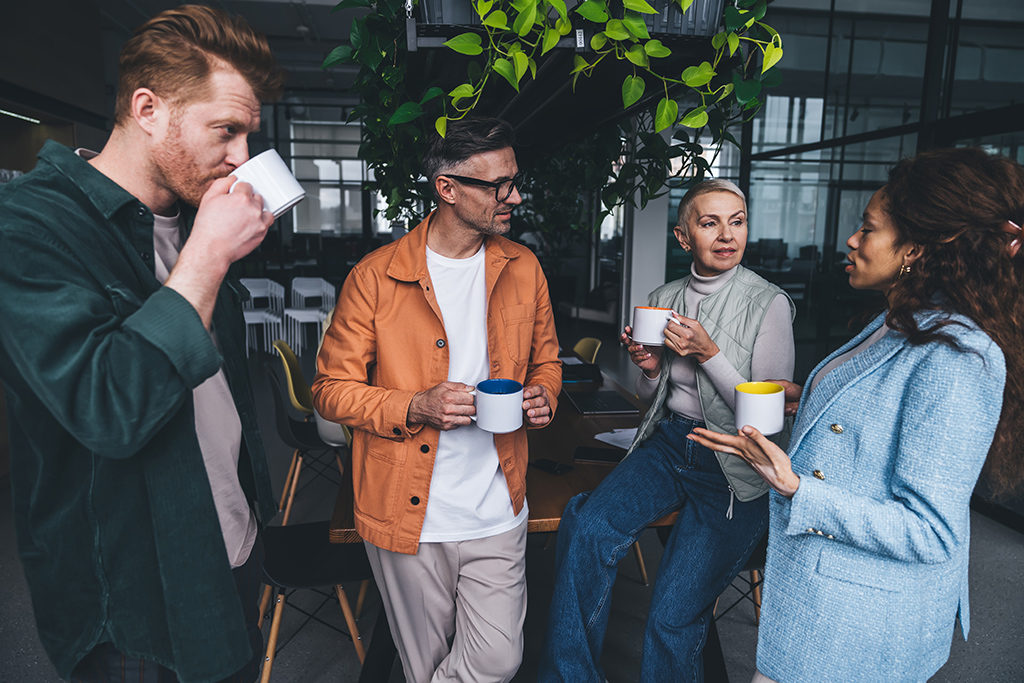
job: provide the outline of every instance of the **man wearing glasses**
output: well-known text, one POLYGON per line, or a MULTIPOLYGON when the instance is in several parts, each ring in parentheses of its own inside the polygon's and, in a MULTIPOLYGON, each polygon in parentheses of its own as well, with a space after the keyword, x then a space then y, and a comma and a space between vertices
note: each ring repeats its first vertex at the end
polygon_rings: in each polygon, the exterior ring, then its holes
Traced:
POLYGON ((446 137, 432 139, 422 164, 437 200, 437 209, 405 237, 366 256, 347 278, 318 359, 318 374, 313 387, 316 408, 325 418, 348 424, 354 431, 352 458, 356 528, 364 539, 408 682, 441 681, 509 681, 520 666, 526 605, 525 548, 528 512, 525 497, 527 442, 525 430, 493 435, 476 427, 473 387, 486 378, 509 378, 524 384, 524 425, 538 428, 551 421, 561 384, 558 348, 546 280, 532 251, 505 238, 513 208, 521 202, 511 126, 501 120, 477 118, 450 122, 446 137))

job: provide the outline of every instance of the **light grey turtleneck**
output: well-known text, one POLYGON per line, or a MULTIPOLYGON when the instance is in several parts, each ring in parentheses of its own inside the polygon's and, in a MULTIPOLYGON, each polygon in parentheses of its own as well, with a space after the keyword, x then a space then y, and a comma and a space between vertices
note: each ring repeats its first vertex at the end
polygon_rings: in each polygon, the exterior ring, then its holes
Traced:
MULTIPOLYGON (((793 380, 795 349, 790 308, 786 295, 779 294, 768 308, 755 340, 751 364, 751 381, 778 379, 793 380)), ((676 357, 671 361, 669 390, 666 405, 672 412, 692 419, 704 420, 697 391, 696 376, 697 361, 691 357, 676 357)), ((735 369, 724 355, 720 352, 700 365, 730 408, 734 408, 734 387, 746 380, 735 369)), ((691 265, 691 277, 684 295, 688 316, 695 318, 701 300, 721 288, 735 273, 735 268, 711 277, 703 277, 697 274, 691 265)), ((641 372, 635 386, 638 397, 648 402, 652 400, 658 385, 658 376, 650 380, 641 372)))

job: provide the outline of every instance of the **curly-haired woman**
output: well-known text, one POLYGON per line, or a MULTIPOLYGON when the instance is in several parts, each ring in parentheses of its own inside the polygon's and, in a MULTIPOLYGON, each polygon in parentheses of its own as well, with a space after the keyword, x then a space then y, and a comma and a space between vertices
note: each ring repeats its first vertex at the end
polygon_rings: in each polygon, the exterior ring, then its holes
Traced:
MULTIPOLYGON (((885 293, 888 308, 858 335, 815 368, 802 394, 788 455, 749 426, 735 436, 697 430, 689 439, 745 458, 771 486, 769 545, 755 681, 868 683, 926 681, 947 661, 957 615, 965 638, 968 632, 969 499, 983 467, 997 487, 1008 492, 1024 478, 1024 292, 1024 255, 1020 255, 1021 225, 1024 221, 1024 169, 1014 162, 973 148, 930 151, 898 163, 865 209, 863 227, 848 240, 850 285, 885 293)), ((794 400, 801 388, 788 384, 786 393, 794 400)))

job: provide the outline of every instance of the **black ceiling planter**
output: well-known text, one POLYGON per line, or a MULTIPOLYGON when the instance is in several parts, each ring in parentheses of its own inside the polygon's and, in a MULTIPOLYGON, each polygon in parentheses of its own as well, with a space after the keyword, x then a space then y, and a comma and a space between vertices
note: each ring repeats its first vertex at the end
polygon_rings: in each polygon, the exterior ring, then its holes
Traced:
MULTIPOLYGON (((595 26, 572 12, 574 30, 560 40, 556 47, 538 60, 536 77, 524 83, 519 92, 500 80, 488 89, 474 109, 476 115, 497 116, 507 120, 516 130, 520 162, 527 169, 532 160, 565 144, 585 138, 603 126, 625 119, 646 108, 665 95, 661 81, 648 77, 645 97, 627 109, 623 109, 619 85, 627 74, 645 75, 644 71, 623 60, 607 60, 591 78, 579 77, 574 90, 571 73, 575 53, 587 54, 595 26)), ((483 30, 468 0, 420 0, 420 20, 409 22, 408 47, 410 51, 408 76, 424 84, 436 84, 447 92, 464 81, 468 63, 473 59, 442 46, 445 41, 468 30, 483 30), (443 19, 462 23, 435 23, 443 19)), ((678 74, 687 67, 715 59, 709 37, 718 31, 723 0, 696 0, 685 15, 669 0, 654 0, 651 4, 661 13, 648 16, 648 31, 672 50, 671 56, 657 60, 659 73, 678 74)))

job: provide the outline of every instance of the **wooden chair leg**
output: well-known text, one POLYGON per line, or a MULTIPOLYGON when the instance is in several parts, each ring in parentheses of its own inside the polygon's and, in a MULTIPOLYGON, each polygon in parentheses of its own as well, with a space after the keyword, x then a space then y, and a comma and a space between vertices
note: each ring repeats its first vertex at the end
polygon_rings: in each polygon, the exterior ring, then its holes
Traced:
POLYGON ((547 534, 542 550, 546 550, 550 547, 554 540, 556 536, 556 532, 550 532, 547 534))
POLYGON ((273 590, 272 586, 266 584, 263 594, 260 605, 259 611, 258 628, 262 628, 263 621, 266 615, 267 608, 269 607, 272 596, 273 590))
POLYGON ((286 600, 283 591, 279 591, 276 599, 272 624, 267 645, 262 674, 261 683, 269 683, 272 668, 276 649, 282 616, 286 600))
POLYGON ((367 593, 370 582, 367 578, 366 580, 362 581, 357 599, 357 603, 355 609, 355 618, 358 620, 361 616, 362 611, 367 593))
POLYGON ((760 570, 750 570, 750 579, 752 587, 752 593, 754 606, 755 620, 755 624, 759 626, 761 606, 761 587, 760 583, 762 579, 760 570))
POLYGON ((335 457, 336 463, 340 474, 344 479, 345 472, 344 467, 336 450, 335 452, 335 457))
POLYGON ((299 453, 296 449, 291 460, 281 496, 279 500, 279 512, 283 510, 286 503, 287 496, 291 485, 291 480, 294 473, 295 466, 299 453))
POLYGON ((296 489, 303 461, 303 457, 300 455, 297 459, 294 474, 292 478, 288 499, 282 521, 282 527, 287 525, 294 500, 296 489))
POLYGON ((648 576, 641 550, 638 542, 633 543, 633 549, 636 560, 642 581, 645 586, 649 585, 648 576))
POLYGON ((338 600, 343 612, 345 620, 350 632, 357 656, 361 665, 365 659, 366 654, 357 625, 343 587, 336 584, 335 589, 338 600))

